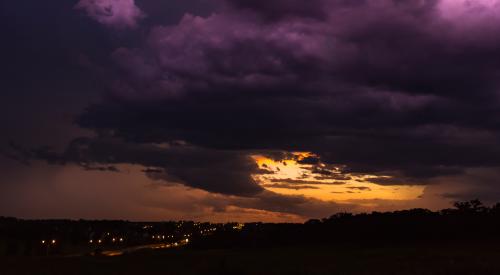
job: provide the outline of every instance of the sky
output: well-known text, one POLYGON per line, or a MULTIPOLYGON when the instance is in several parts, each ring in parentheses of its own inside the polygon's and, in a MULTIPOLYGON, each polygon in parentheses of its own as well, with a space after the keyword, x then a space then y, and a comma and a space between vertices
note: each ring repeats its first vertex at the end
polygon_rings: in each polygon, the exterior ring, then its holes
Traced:
POLYGON ((478 199, 488 204, 500 201, 500 0, 267 0, 88 0, 14 1, 0 0, 0 16, 3 39, 0 45, 1 68, 0 137, 0 215, 23 218, 122 219, 141 221, 186 220, 223 222, 228 221, 299 222, 343 212, 389 211, 413 208, 442 209, 456 201, 478 199))

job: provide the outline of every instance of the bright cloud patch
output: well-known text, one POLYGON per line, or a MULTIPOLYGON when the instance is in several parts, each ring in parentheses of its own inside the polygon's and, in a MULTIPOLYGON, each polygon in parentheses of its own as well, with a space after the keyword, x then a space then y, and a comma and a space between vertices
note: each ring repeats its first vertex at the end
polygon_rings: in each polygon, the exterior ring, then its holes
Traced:
POLYGON ((425 187, 423 186, 407 184, 389 185, 377 184, 376 181, 385 179, 390 180, 392 176, 362 174, 360 173, 350 173, 343 171, 346 168, 342 166, 328 165, 314 160, 317 156, 307 153, 292 153, 290 157, 282 160, 274 160, 261 155, 252 156, 261 169, 268 171, 254 176, 256 180, 263 188, 276 193, 284 195, 302 195, 308 197, 326 201, 347 202, 354 200, 390 200, 394 201, 407 200, 414 200, 423 194, 425 187))
POLYGON ((80 0, 76 7, 78 9, 85 10, 88 16, 100 23, 106 26, 118 29, 137 28, 138 21, 146 15, 136 6, 136 5, 134 0, 80 0))

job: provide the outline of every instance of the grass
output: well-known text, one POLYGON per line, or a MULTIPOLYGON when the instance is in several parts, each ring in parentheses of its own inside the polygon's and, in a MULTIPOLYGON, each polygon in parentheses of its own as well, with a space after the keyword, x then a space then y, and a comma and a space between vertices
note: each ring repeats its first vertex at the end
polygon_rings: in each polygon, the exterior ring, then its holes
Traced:
POLYGON ((443 244, 398 245, 384 246, 298 247, 286 247, 268 249, 228 250, 192 250, 186 249, 162 251, 147 251, 116 257, 85 257, 69 258, 59 257, 41 258, 21 257, 0 259, 0 274, 8 275, 13 274, 65 275, 94 274, 139 274, 236 274, 240 275, 277 274, 395 274, 399 275, 412 274, 500 274, 500 248, 497 244, 481 243, 470 243, 464 244, 449 243, 443 244))

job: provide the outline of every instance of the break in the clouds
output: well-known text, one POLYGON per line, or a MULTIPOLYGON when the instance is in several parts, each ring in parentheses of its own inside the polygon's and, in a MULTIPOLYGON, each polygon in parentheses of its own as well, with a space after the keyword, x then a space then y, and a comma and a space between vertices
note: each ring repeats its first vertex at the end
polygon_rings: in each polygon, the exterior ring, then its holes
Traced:
POLYGON ((117 29, 121 29, 136 28, 139 20, 145 17, 145 13, 135 4, 135 0, 80 0, 75 8, 85 11, 88 16, 100 23, 106 26, 117 29))
MULTIPOLYGON (((474 178, 483 172, 490 174, 500 166, 500 80, 500 1, 409 0, 347 1, 339 0, 283 1, 214 0, 210 10, 199 15, 185 11, 176 24, 164 24, 157 17, 141 22, 141 34, 127 35, 124 30, 133 29, 149 11, 139 8, 157 6, 130 0, 81 0, 75 7, 103 25, 117 29, 125 39, 114 41, 114 49, 103 54, 81 53, 87 57, 85 64, 97 78, 104 97, 76 115, 75 124, 95 135, 76 139, 62 150, 39 149, 28 150, 16 145, 6 155, 24 162, 37 158, 61 165, 77 164, 88 170, 117 171, 121 165, 140 165, 149 178, 167 185, 179 184, 213 193, 239 197, 233 204, 240 207, 310 216, 323 202, 273 193, 265 189, 317 193, 330 188, 327 194, 368 193, 375 202, 377 194, 403 193, 400 188, 442 185, 444 181, 456 181, 459 192, 440 192, 440 198, 484 194, 490 183, 474 183, 474 178), (256 154, 278 163, 287 163, 295 168, 255 162, 256 154), (293 152, 307 152, 306 156, 296 157, 293 152), (342 191, 331 189, 343 185, 342 191), (301 202, 287 205, 288 200, 301 202), (265 177, 269 182, 258 182, 265 177)), ((333 202, 327 209, 338 209, 333 202)), ((352 200, 353 204, 361 205, 360 200, 352 200)))

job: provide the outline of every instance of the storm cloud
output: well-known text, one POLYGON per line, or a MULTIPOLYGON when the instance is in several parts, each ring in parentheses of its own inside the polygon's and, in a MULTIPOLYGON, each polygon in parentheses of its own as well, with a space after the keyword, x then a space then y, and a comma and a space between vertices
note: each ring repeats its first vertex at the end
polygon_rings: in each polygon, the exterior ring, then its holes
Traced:
MULTIPOLYGON (((250 157, 255 154, 272 155, 275 161, 287 159, 290 152, 310 152, 312 156, 296 161, 322 180, 329 178, 342 181, 359 174, 373 175, 367 181, 380 185, 432 185, 444 178, 463 178, 472 169, 497 169, 500 165, 500 102, 499 98, 500 42, 500 6, 498 1, 409 0, 353 1, 336 0, 284 1, 213 0, 211 10, 198 15, 185 12, 176 24, 161 23, 157 13, 140 8, 157 6, 139 1, 100 1, 80 0, 76 8, 104 26, 111 35, 118 33, 125 37, 105 56, 90 57, 85 63, 99 81, 102 97, 76 116, 74 121, 77 126, 93 133, 84 138, 76 138, 62 150, 16 148, 3 154, 26 161, 40 159, 59 165, 77 164, 87 169, 116 170, 114 165, 139 164, 150 178, 167 182, 174 182, 216 193, 242 197, 238 204, 279 212, 279 201, 287 198, 267 193, 252 176, 270 171, 260 169, 250 157), (341 167, 334 176, 327 167, 341 167)), ((299 190, 312 181, 292 179, 278 181, 273 185, 299 190)), ((369 187, 355 187, 352 191, 369 191, 369 187)), ((292 213, 306 213, 297 208, 292 213)))
POLYGON ((261 173, 257 165, 246 155, 240 152, 215 150, 199 148, 174 144, 150 145, 143 144, 139 145, 125 142, 111 138, 80 138, 72 141, 64 153, 54 152, 46 148, 37 149, 32 151, 32 158, 47 160, 49 163, 58 165, 77 164, 87 169, 97 170, 116 171, 115 167, 106 165, 113 164, 135 164, 150 168, 143 171, 152 178, 169 182, 186 184, 188 186, 218 193, 245 196, 254 195, 264 190, 252 179, 251 175, 261 173))
MULTIPOLYGON (((186 14, 176 26, 153 26, 142 48, 120 48, 112 53, 114 73, 109 79, 109 96, 104 102, 90 107, 77 121, 80 126, 91 129, 112 131, 115 136, 136 143, 160 142, 179 140, 202 147, 229 150, 273 150, 314 152, 327 164, 346 165, 348 172, 398 174, 413 183, 448 173, 460 173, 467 167, 500 166, 500 151, 498 141, 498 63, 495 56, 500 56, 497 36, 490 36, 496 29, 488 16, 472 25, 464 26, 461 21, 462 13, 450 16, 446 1, 310 1, 307 9, 300 9, 301 2, 269 1, 262 5, 247 1, 232 1, 218 13, 205 17, 186 14)), ((467 14, 487 11, 463 4, 467 14)))

